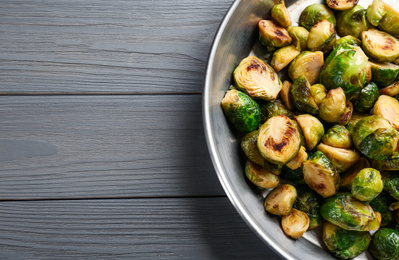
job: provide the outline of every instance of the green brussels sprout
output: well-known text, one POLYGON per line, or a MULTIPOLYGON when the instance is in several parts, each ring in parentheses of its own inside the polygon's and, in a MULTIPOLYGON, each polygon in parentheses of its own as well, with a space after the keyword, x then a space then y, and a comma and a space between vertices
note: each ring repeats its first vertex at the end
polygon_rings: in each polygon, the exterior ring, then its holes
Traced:
POLYGON ((311 93, 310 88, 311 87, 305 76, 301 75, 301 76, 297 77, 294 81, 290 88, 290 93, 289 91, 290 98, 297 109, 303 112, 312 114, 317 115, 318 113, 318 107, 311 93))
POLYGON ((348 149, 343 148, 339 148, 327 145, 323 143, 320 143, 316 148, 320 151, 331 161, 332 165, 336 168, 338 172, 343 172, 347 170, 356 163, 356 162, 360 157, 360 156, 356 151, 348 149))
POLYGON ((367 10, 362 7, 358 5, 353 8, 349 10, 337 14, 337 30, 339 35, 342 36, 351 35, 355 37, 359 37, 362 32, 367 30, 373 28, 366 18, 366 12, 367 10))
POLYGON ((372 167, 380 171, 399 171, 399 158, 394 158, 390 157, 392 158, 382 161, 374 160, 372 164, 372 167))
POLYGON ((355 147, 359 148, 360 143, 364 140, 363 139, 375 131, 380 128, 391 128, 389 121, 380 116, 373 115, 371 116, 363 117, 357 122, 352 131, 352 140, 355 147))
POLYGON ((399 34, 399 13, 390 6, 385 3, 384 4, 386 12, 382 19, 379 21, 378 25, 378 29, 379 29, 388 33, 398 38, 399 34))
POLYGON ((371 167, 370 166, 369 161, 363 158, 361 158, 357 160, 357 162, 346 171, 342 174, 340 175, 341 179, 340 186, 343 190, 351 191, 353 181, 357 175, 362 169, 371 167))
POLYGON ((246 93, 253 98, 263 99, 268 101, 275 100, 278 94, 282 87, 282 84, 277 74, 272 67, 263 61, 254 56, 249 56, 241 61, 233 73, 236 84, 238 89, 246 93))
POLYGON ((294 170, 291 169, 285 166, 283 166, 282 171, 280 176, 284 179, 295 184, 301 185, 302 184, 306 184, 304 178, 303 172, 303 168, 302 166, 294 170))
POLYGON ((278 72, 288 65, 290 62, 300 54, 300 52, 297 48, 292 45, 291 45, 284 47, 277 50, 273 53, 272 62, 271 60, 270 66, 274 68, 276 72, 278 72))
POLYGON ((397 260, 399 257, 399 231, 389 228, 380 228, 373 236, 369 247, 369 251, 377 260, 397 260))
POLYGON ((378 218, 377 219, 376 214, 370 206, 364 204, 349 193, 345 192, 340 192, 335 195, 324 200, 320 208, 320 212, 324 219, 346 230, 363 231, 369 231, 378 229, 380 225, 378 218))
POLYGON ((321 202, 322 201, 322 197, 305 185, 301 185, 296 187, 297 193, 297 198, 294 203, 293 208, 301 211, 307 214, 309 218, 309 229, 313 229, 321 225, 323 221, 319 211, 321 202))
POLYGON ((344 92, 342 88, 338 87, 339 88, 332 89, 329 91, 324 99, 321 103, 319 109, 319 114, 320 118, 327 122, 334 123, 334 122, 338 122, 342 117, 343 116, 346 109, 346 97, 344 92))
POLYGON ((276 20, 281 26, 286 28, 287 27, 291 25, 291 18, 289 13, 285 5, 284 0, 281 0, 279 4, 274 5, 272 9, 271 10, 271 14, 272 18, 276 20))
POLYGON ((338 45, 346 43, 346 44, 356 46, 361 46, 361 41, 357 38, 351 35, 347 35, 345 36, 340 38, 336 40, 335 45, 334 43, 334 47, 335 49, 338 45))
POLYGON ((294 45, 299 51, 303 51, 306 50, 307 46, 307 40, 309 35, 309 31, 305 28, 300 26, 291 26, 287 28, 287 29, 291 38, 292 38, 292 45, 294 45))
POLYGON ((348 123, 345 126, 352 135, 352 133, 353 129, 358 121, 363 118, 368 116, 367 114, 359 113, 355 111, 352 116, 348 123))
POLYGON ((389 96, 394 97, 398 95, 399 95, 399 81, 397 81, 392 84, 386 87, 379 90, 379 94, 381 95, 385 95, 389 96))
POLYGON ((339 125, 344 126, 351 120, 353 112, 353 106, 352 102, 347 100, 346 103, 346 105, 344 113, 341 118, 337 123, 339 125))
POLYGON ((281 225, 283 230, 286 235, 294 239, 298 239, 299 238, 308 230, 310 221, 308 215, 305 213, 301 211, 294 208, 293 208, 288 215, 286 215, 282 216, 281 225))
POLYGON ((327 157, 320 151, 316 151, 307 161, 303 163, 303 169, 304 179, 308 186, 319 194, 325 198, 332 196, 337 193, 340 180, 339 174, 334 167, 327 157))
POLYGON ((365 78, 368 58, 364 53, 360 47, 350 45, 343 43, 333 50, 327 58, 320 74, 320 83, 324 85, 329 90, 340 87, 344 90, 347 100, 350 100, 352 97, 357 95, 363 87, 366 82, 365 78))
POLYGON ((284 106, 284 104, 279 100, 274 100, 276 101, 271 101, 259 102, 259 105, 261 113, 261 121, 264 122, 268 120, 270 118, 274 116, 283 115, 287 115, 290 119, 294 119, 294 114, 284 106))
POLYGON ((347 148, 347 149, 351 148, 352 144, 351 135, 349 131, 343 126, 339 125, 335 125, 330 128, 327 131, 322 137, 322 141, 324 144, 339 148, 347 148))
POLYGON ((385 16, 386 12, 385 5, 381 0, 374 0, 371 5, 368 6, 366 14, 366 17, 370 23, 374 26, 378 26, 379 23, 381 19, 385 16))
POLYGON ((393 223, 394 221, 394 217, 393 213, 389 209, 389 207, 394 200, 388 195, 384 193, 380 193, 376 198, 369 203, 375 212, 379 212, 381 214, 382 218, 381 223, 381 227, 389 225, 393 223))
POLYGON ((312 26, 309 33, 307 43, 307 48, 311 51, 317 51, 328 52, 332 49, 334 44, 336 40, 336 33, 334 25, 330 22, 326 20, 322 20, 313 26, 312 26))
POLYGON ((357 174, 352 183, 351 194, 356 198, 361 201, 365 202, 369 202, 374 199, 380 194, 383 189, 383 182, 379 171, 372 168, 364 168, 357 174))
POLYGON ((307 114, 303 114, 295 117, 295 118, 299 125, 305 138, 306 142, 306 146, 309 151, 313 150, 319 142, 324 134, 324 127, 322 123, 315 117, 311 115, 307 114))
POLYGON ((261 20, 258 25, 259 29, 259 40, 262 45, 266 46, 268 51, 272 51, 279 48, 290 45, 290 44, 292 40, 287 30, 286 29, 275 22, 270 20, 261 20))
POLYGON ((231 89, 226 92, 224 97, 221 102, 221 106, 227 118, 234 126, 238 131, 243 132, 250 132, 258 128, 260 123, 260 109, 257 103, 246 94, 235 89, 231 89))
POLYGON ((391 84, 394 83, 399 74, 399 66, 391 63, 379 63, 369 62, 371 66, 372 76, 372 81, 380 88, 386 87, 391 84))
POLYGON ((285 165, 292 170, 295 170, 301 167, 303 162, 307 160, 308 159, 308 155, 306 152, 306 148, 302 146, 301 146, 298 152, 294 158, 288 163, 285 165))
POLYGON ((313 4, 308 6, 301 12, 299 24, 304 27, 308 30, 314 25, 320 21, 324 19, 327 20, 336 26, 336 20, 334 14, 331 9, 329 9, 326 5, 320 4, 313 4))
POLYGON ((319 79, 320 72, 324 64, 324 58, 323 52, 319 51, 313 52, 307 51, 303 51, 292 61, 289 67, 288 72, 289 77, 293 80, 303 75, 308 81, 312 85, 316 83, 319 79))
POLYGON ((392 62, 399 57, 399 40, 387 33, 374 29, 369 29, 368 31, 364 31, 361 33, 362 47, 364 51, 373 61, 383 63, 388 62, 392 62))
POLYGON ((355 109, 360 112, 367 112, 371 110, 375 103, 378 99, 379 95, 379 90, 376 84, 372 82, 371 82, 365 86, 360 92, 358 97, 357 98, 355 104, 355 109))
POLYGON ((396 99, 392 97, 384 95, 380 95, 376 103, 374 104, 373 113, 374 115, 378 115, 384 118, 389 121, 392 126, 396 129, 399 130, 399 101, 396 99))
POLYGON ((278 176, 256 164, 251 162, 252 161, 247 161, 246 165, 245 166, 245 174, 248 179, 249 180, 255 185, 260 188, 265 189, 273 188, 277 186, 279 183, 279 176, 278 176))
POLYGON ((365 231, 360 232, 351 230, 346 230, 331 223, 326 221, 323 226, 323 232, 322 237, 323 241, 327 247, 334 255, 336 257, 340 259, 350 259, 355 257, 359 255, 367 249, 369 245, 371 240, 371 236, 369 232, 365 231))
POLYGON ((317 105, 319 106, 326 96, 327 95, 327 91, 325 87, 321 84, 315 84, 310 87, 310 89, 311 93, 317 105))
POLYGON ((290 119, 285 115, 278 115, 280 116, 275 116, 269 119, 260 127, 259 132, 257 143, 258 149, 261 155, 269 162, 281 165, 285 164, 294 158, 300 148, 301 142, 300 134, 298 129, 291 119, 290 119))
POLYGON ((385 191, 391 195, 391 196, 397 200, 399 200, 399 174, 395 173, 384 172, 382 176, 383 186, 384 191, 385 191))
POLYGON ((289 184, 284 184, 273 189, 266 197, 264 203, 265 210, 270 213, 276 215, 286 215, 290 212, 295 201, 297 196, 297 192, 295 187, 289 184))
POLYGON ((280 97, 283 103, 286 107, 286 108, 290 110, 294 110, 295 108, 293 103, 289 96, 290 89, 292 85, 293 84, 288 81, 284 81, 282 85, 282 88, 280 92, 280 97))
POLYGON ((397 147, 397 143, 399 139, 399 133, 395 129, 391 128, 380 128, 375 131, 363 139, 363 141, 358 145, 358 149, 365 155, 372 159, 377 160, 385 160, 390 158, 395 151, 397 147))

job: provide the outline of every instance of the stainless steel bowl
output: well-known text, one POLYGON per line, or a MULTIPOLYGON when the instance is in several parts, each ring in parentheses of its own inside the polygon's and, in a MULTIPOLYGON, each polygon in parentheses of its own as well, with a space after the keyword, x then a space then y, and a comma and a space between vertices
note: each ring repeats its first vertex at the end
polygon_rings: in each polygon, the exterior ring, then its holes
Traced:
MULTIPOLYGON (((264 210, 263 203, 265 193, 253 188, 244 178, 242 158, 240 154, 240 141, 236 133, 229 126, 223 114, 220 104, 225 92, 231 84, 232 72, 241 60, 252 52, 256 55, 266 57, 268 53, 262 53, 262 48, 257 47, 257 23, 259 19, 268 17, 271 7, 278 1, 268 0, 236 0, 232 5, 225 16, 218 30, 210 52, 206 74, 203 101, 203 112, 205 132, 210 153, 216 172, 223 187, 232 204, 244 220, 262 240, 284 258, 293 260, 330 259, 334 259, 322 246, 320 230, 307 232, 305 236, 296 241, 288 238, 281 229, 279 218, 268 215, 264 210)), ((322 1, 314 0, 285 0, 294 23, 298 21, 300 13, 307 5, 322 1)), ((373 0, 360 0, 360 5, 367 7, 373 0)), ((355 259, 372 259, 368 254, 363 254, 355 259)), ((391 3, 399 11, 399 2, 391 3)))

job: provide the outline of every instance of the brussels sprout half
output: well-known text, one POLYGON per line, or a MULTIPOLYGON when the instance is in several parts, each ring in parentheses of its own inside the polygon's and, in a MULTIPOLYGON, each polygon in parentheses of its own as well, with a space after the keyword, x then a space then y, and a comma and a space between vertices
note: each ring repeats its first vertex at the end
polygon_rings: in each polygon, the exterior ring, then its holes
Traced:
POLYGON ((264 203, 265 210, 270 213, 276 215, 286 215, 290 212, 295 201, 297 196, 297 192, 295 187, 289 184, 284 184, 273 189, 266 197, 264 203))
POLYGON ((338 172, 343 172, 347 170, 356 163, 360 156, 356 151, 348 149, 343 148, 339 148, 320 143, 317 147, 317 149, 323 153, 331 162, 333 166, 337 169, 338 172))
POLYGON ((311 93, 310 88, 311 87, 305 76, 301 75, 295 79, 292 85, 291 85, 289 94, 292 101, 292 102, 297 109, 303 112, 312 114, 317 115, 318 113, 318 107, 311 93))
POLYGON ((313 229, 321 225, 323 221, 319 211, 321 202, 322 202, 322 197, 314 191, 305 185, 301 185, 296 187, 297 191, 297 198, 293 206, 296 209, 306 213, 309 218, 309 229, 313 229))
POLYGON ((271 61, 270 65, 274 68, 276 72, 278 72, 288 65, 290 62, 300 54, 300 52, 295 46, 291 45, 284 47, 277 50, 273 53, 272 61, 271 61))
POLYGON ((337 13, 337 30, 339 35, 342 36, 351 35, 355 37, 359 37, 362 32, 367 30, 373 28, 366 18, 366 9, 358 5, 353 8, 343 12, 337 13))
POLYGON ((323 232, 322 237, 323 241, 327 247, 334 255, 336 257, 340 259, 350 259, 355 257, 359 255, 367 249, 369 245, 371 240, 371 236, 369 232, 365 231, 360 232, 351 230, 346 230, 331 223, 326 221, 323 226, 323 232))
POLYGON ((293 103, 289 96, 290 89, 292 85, 293 84, 288 81, 284 81, 282 85, 282 88, 280 92, 280 97, 283 103, 286 107, 286 108, 290 110, 294 110, 294 108, 295 108, 293 103))
POLYGON ((386 160, 390 158, 397 149, 397 143, 399 139, 399 133, 395 129, 391 128, 380 128, 375 131, 363 139, 361 143, 359 144, 358 148, 363 154, 372 159, 377 160, 386 160))
POLYGON ((372 107, 373 107, 379 96, 379 90, 376 84, 372 82, 371 82, 365 86, 360 92, 359 96, 356 99, 355 105, 354 105, 356 110, 360 112, 369 112, 372 107))
POLYGON ((307 43, 307 48, 311 51, 317 51, 328 52, 332 49, 334 44, 335 44, 336 38, 336 33, 334 25, 330 22, 326 20, 322 20, 313 26, 312 26, 309 33, 307 43))
POLYGON ((299 51, 303 51, 306 50, 307 46, 307 40, 309 35, 309 31, 305 28, 300 26, 291 26, 287 28, 287 29, 291 38, 292 38, 292 45, 294 45, 299 51))
POLYGON ((289 13, 287 9, 283 0, 281 0, 279 4, 274 5, 271 11, 271 16, 283 27, 287 27, 291 25, 291 18, 289 13))
POLYGON ((395 173, 392 173, 384 172, 382 176, 383 185, 384 190, 397 200, 399 200, 399 174, 395 173))
POLYGON ((294 239, 298 239, 299 238, 308 230, 310 221, 308 215, 305 213, 301 211, 294 208, 293 208, 288 215, 283 216, 281 222, 282 228, 285 234, 290 237, 294 239))
POLYGON ((357 122, 352 131, 352 140, 354 145, 359 149, 359 146, 362 141, 369 135, 375 131, 380 128, 391 128, 389 121, 380 116, 374 115, 370 116, 364 117, 357 122))
POLYGON ((310 151, 314 149, 321 139, 324 134, 324 127, 322 123, 315 117, 311 115, 307 114, 303 114, 295 117, 295 118, 299 125, 305 138, 306 142, 307 149, 310 151))
POLYGON ((397 260, 399 257, 399 231, 389 228, 380 228, 373 236, 369 247, 369 251, 377 260, 397 260))
POLYGON ((399 130, 399 101, 396 99, 392 97, 384 95, 380 95, 376 103, 374 104, 373 113, 374 115, 378 115, 388 120, 395 129, 399 130))
POLYGON ((238 89, 246 93, 253 98, 257 98, 267 100, 275 100, 278 94, 282 87, 282 84, 277 74, 272 67, 263 61, 254 56, 249 56, 241 61, 233 73, 236 84, 238 89))
POLYGON ((340 38, 336 40, 335 45, 334 43, 334 47, 335 49, 338 45, 346 43, 346 44, 356 46, 361 46, 361 42, 358 38, 351 35, 347 35, 345 36, 340 38))
POLYGON ((398 95, 399 93, 399 81, 396 82, 386 87, 379 90, 379 94, 381 95, 385 95, 394 97, 398 95))
POLYGON ((257 103, 244 93, 239 91, 235 89, 231 89, 226 92, 224 97, 221 102, 222 109, 227 118, 234 126, 238 131, 243 132, 250 132, 258 128, 260 123, 260 109, 257 103))
POLYGON ((376 198, 380 194, 383 189, 383 183, 380 172, 372 168, 364 168, 357 174, 352 183, 351 194, 356 198, 361 201, 368 202, 376 198))
POLYGON ((321 84, 315 84, 310 87, 310 91, 317 105, 319 106, 326 96, 327 95, 327 91, 325 87, 321 84))
POLYGON ((398 58, 399 58, 399 40, 387 33, 374 29, 369 29, 371 30, 361 32, 362 47, 365 53, 373 60, 377 62, 383 63, 388 62, 392 62, 398 58))
POLYGON ((385 3, 384 4, 386 12, 382 19, 379 21, 378 26, 379 29, 388 33, 398 38, 399 34, 399 13, 390 6, 385 3))
POLYGON ((391 63, 379 63, 369 62, 371 66, 372 76, 372 82, 373 82, 380 88, 386 87, 387 86, 391 84, 395 81, 399 74, 399 66, 391 63))
POLYGON ((290 168, 291 170, 295 170, 302 166, 302 163, 308 159, 308 155, 306 152, 306 148, 302 146, 301 146, 298 152, 294 158, 288 163, 287 162, 286 167, 290 168))
POLYGON ((375 212, 379 212, 381 214, 382 218, 381 223, 381 227, 384 226, 391 225, 394 221, 394 214, 389 210, 389 206, 394 202, 393 198, 383 192, 384 193, 381 193, 374 199, 369 203, 375 212))
POLYGON ((327 145, 339 148, 347 148, 347 149, 351 148, 352 144, 351 135, 349 131, 343 126, 339 125, 335 125, 330 128, 327 131, 323 136, 322 138, 322 142, 327 145))
POLYGON ((370 164, 367 159, 361 158, 357 160, 357 161, 354 165, 350 167, 347 171, 340 175, 341 176, 340 183, 340 187, 344 190, 351 191, 353 181, 357 175, 362 169, 371 167, 370 166, 370 164))
POLYGON ((303 51, 292 61, 289 67, 288 72, 289 77, 293 80, 303 75, 308 81, 312 85, 316 83, 319 79, 320 72, 324 64, 324 58, 323 52, 319 51, 313 52, 307 51, 303 51))
POLYGON ((308 6, 301 12, 299 24, 304 27, 308 30, 314 25, 320 21, 324 19, 329 21, 330 22, 335 26, 336 26, 336 20, 334 14, 331 9, 329 9, 326 5, 320 4, 313 4, 308 6))
POLYGON ((366 14, 366 17, 370 23, 374 26, 378 26, 379 23, 386 13, 385 4, 380 0, 374 0, 371 5, 368 6, 366 14))
POLYGON ((289 35, 288 31, 286 29, 275 22, 270 20, 261 20, 258 25, 259 29, 259 40, 261 44, 267 47, 268 51, 272 51, 278 48, 279 48, 290 45, 292 39, 289 35))
POLYGON ((341 119, 344 114, 346 107, 346 97, 344 92, 342 88, 338 87, 339 88, 332 89, 328 92, 325 98, 321 103, 319 109, 319 114, 320 118, 327 122, 328 122, 332 123, 337 122, 341 119))
POLYGON ((277 186, 279 183, 279 177, 271 172, 252 162, 248 160, 245 166, 245 174, 248 179, 249 180, 255 185, 260 188, 265 189, 273 188, 277 186))
POLYGON ((324 200, 320 208, 320 212, 324 219, 342 228, 347 230, 362 231, 369 231, 378 229, 380 225, 375 213, 372 208, 368 205, 363 204, 362 202, 355 198, 349 193, 345 192, 339 192, 339 193, 331 197, 324 200))

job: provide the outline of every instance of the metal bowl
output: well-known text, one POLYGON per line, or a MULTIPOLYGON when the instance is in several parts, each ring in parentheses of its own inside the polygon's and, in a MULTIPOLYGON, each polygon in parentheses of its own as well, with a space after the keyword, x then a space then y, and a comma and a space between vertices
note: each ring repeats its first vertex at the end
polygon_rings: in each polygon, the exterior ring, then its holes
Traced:
MULTIPOLYGON (((244 179, 244 167, 240 150, 240 138, 227 122, 220 106, 220 102, 232 81, 232 73, 234 69, 242 59, 252 53, 259 57, 266 58, 268 54, 262 52, 257 43, 258 31, 257 23, 261 19, 267 18, 272 7, 277 1, 269 0, 236 0, 225 15, 216 35, 210 52, 206 74, 203 101, 203 113, 205 132, 208 146, 213 163, 219 179, 230 201, 247 224, 261 239, 283 258, 295 260, 301 259, 305 260, 316 259, 335 259, 323 247, 320 229, 306 232, 304 236, 297 240, 289 239, 283 232, 280 226, 280 219, 266 213, 263 206, 265 192, 256 189, 244 179)), ((287 0, 285 1, 294 23, 298 21, 301 11, 308 5, 322 1, 314 0, 287 0)), ((373 0, 360 0, 360 5, 367 7, 373 0)), ((373 259, 368 254, 364 253, 355 259, 373 259)), ((399 10, 399 3, 389 3, 399 10)))

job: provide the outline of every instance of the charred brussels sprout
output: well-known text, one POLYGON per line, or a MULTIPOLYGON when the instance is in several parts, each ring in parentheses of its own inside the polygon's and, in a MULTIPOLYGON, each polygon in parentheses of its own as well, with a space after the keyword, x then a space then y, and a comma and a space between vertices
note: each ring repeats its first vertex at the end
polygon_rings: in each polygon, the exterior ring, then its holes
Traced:
POLYGON ((276 187, 279 183, 279 177, 264 168, 260 167, 260 166, 249 161, 248 161, 245 166, 245 173, 247 178, 255 185, 260 188, 267 189, 276 187))
POLYGON ((288 163, 285 165, 292 170, 295 170, 301 167, 303 162, 307 160, 308 156, 308 155, 306 152, 306 148, 302 146, 301 146, 298 152, 294 158, 288 163))
POLYGON ((351 190, 353 181, 357 175, 361 170, 365 168, 369 168, 370 166, 369 162, 365 159, 364 158, 360 158, 356 163, 345 172, 342 174, 341 175, 341 180, 340 187, 344 190, 350 191, 351 190))
POLYGON ((337 15, 337 30, 340 36, 351 35, 358 38, 362 31, 363 32, 373 27, 366 18, 366 9, 358 5, 353 8, 349 10, 342 12, 337 15))
POLYGON ((288 65, 293 59, 299 55, 300 51, 296 49, 297 48, 292 45, 290 45, 276 50, 273 54, 272 60, 270 65, 274 68, 276 72, 278 72, 288 65))
POLYGON ((309 226, 309 218, 307 214, 301 211, 294 208, 293 208, 288 215, 283 216, 281 222, 282 228, 285 234, 290 237, 294 239, 298 239, 299 238, 308 230, 309 226))
POLYGON ((281 165, 285 164, 294 158, 300 147, 301 141, 300 135, 298 130, 295 124, 288 117, 284 115, 279 115, 281 116, 276 116, 269 119, 260 127, 259 132, 257 144, 259 151, 264 158, 270 162, 281 165))
POLYGON ((285 184, 280 186, 273 189, 266 197, 264 202, 264 206, 267 212, 276 215, 286 215, 290 212, 295 201, 297 196, 297 192, 294 186, 287 184, 285 184))
POLYGON ((370 253, 378 260, 397 260, 399 257, 399 231, 389 228, 382 228, 373 235, 369 248, 370 253))
POLYGON ((322 138, 322 141, 324 144, 339 148, 347 148, 347 149, 351 148, 352 144, 351 135, 349 131, 343 126, 339 125, 335 125, 330 128, 327 131, 322 138))
POLYGON ((385 3, 384 4, 385 10, 386 10, 385 14, 381 20, 379 21, 378 26, 379 29, 388 33, 398 38, 399 34, 399 13, 390 6, 385 3))
POLYGON ((368 6, 366 14, 366 17, 370 23, 374 26, 378 26, 379 23, 386 13, 385 4, 380 0, 374 0, 371 5, 368 6))
POLYGON ((309 218, 309 229, 315 228, 322 224, 322 218, 319 211, 321 202, 323 198, 307 186, 304 185, 296 187, 297 191, 297 198, 293 206, 296 209, 306 213, 309 218))
POLYGON ((257 98, 267 100, 275 100, 278 94, 282 87, 282 84, 277 74, 272 67, 267 64, 263 61, 254 56, 249 56, 241 61, 237 68, 234 71, 234 79, 237 85, 238 89, 246 93, 253 98, 257 98))
POLYGON ((379 96, 379 90, 376 84, 372 82, 368 84, 361 90, 359 95, 356 100, 355 105, 355 109, 360 112, 368 112, 373 107, 379 96))
POLYGON ((382 178, 384 189, 387 192, 394 198, 397 200, 399 200, 399 174, 395 173, 390 173, 384 172, 382 178))
POLYGON ((320 83, 324 85, 329 90, 340 87, 343 89, 348 100, 357 95, 360 91, 366 82, 365 77, 368 58, 364 53, 360 47, 350 45, 343 43, 333 50, 327 58, 320 74, 320 83))
POLYGON ((333 147, 322 143, 317 146, 317 149, 325 154, 325 155, 331 162, 338 172, 343 172, 347 170, 353 165, 354 165, 359 158, 360 156, 356 151, 348 149, 333 147))
POLYGON ((383 64, 370 62, 372 74, 372 80, 378 87, 382 88, 387 86, 391 84, 395 81, 399 74, 399 66, 391 63, 381 63, 383 64))
POLYGON ((321 84, 315 84, 310 87, 310 91, 317 105, 319 106, 326 96, 327 95, 327 91, 323 85, 321 84))
POLYGON ((392 62, 398 58, 399 58, 399 40, 395 38, 389 34, 375 29, 369 29, 371 30, 361 32, 362 47, 364 51, 373 61, 383 63, 388 62, 392 62))
POLYGON ((307 6, 302 12, 300 16, 300 22, 299 20, 300 25, 304 27, 308 30, 314 25, 324 19, 324 20, 328 20, 330 22, 335 26, 336 24, 336 20, 334 14, 331 9, 329 9, 326 5, 320 4, 314 4, 307 6))
POLYGON ((342 88, 340 87, 339 87, 335 89, 331 89, 327 94, 325 98, 321 103, 319 109, 319 114, 320 118, 327 122, 333 123, 334 122, 338 122, 342 117, 345 111, 346 107, 346 97, 344 92, 342 88))
POLYGON ((294 45, 299 51, 303 51, 306 50, 307 46, 307 40, 309 35, 309 31, 305 28, 300 26, 290 26, 292 27, 288 27, 287 29, 291 38, 292 38, 292 45, 294 45))
POLYGON ((373 113, 374 115, 378 115, 388 120, 395 129, 399 130, 399 101, 396 99, 392 97, 384 95, 380 95, 376 103, 374 105, 373 113))
POLYGON ((347 230, 362 231, 369 231, 378 229, 380 225, 375 213, 372 208, 368 205, 363 204, 362 202, 353 197, 350 193, 344 192, 339 192, 339 193, 331 197, 324 200, 320 208, 320 212, 324 219, 342 228, 347 230))
POLYGON ((287 9, 283 0, 278 4, 274 5, 271 11, 271 16, 283 27, 287 27, 291 25, 291 18, 289 13, 287 9))
POLYGON ((224 113, 228 119, 234 126, 238 131, 243 132, 250 132, 258 128, 260 123, 260 109, 257 103, 244 93, 239 91, 235 89, 231 89, 226 92, 224 97, 221 102, 224 113))
POLYGON ((306 141, 306 145, 309 151, 313 150, 313 149, 319 142, 324 134, 324 127, 320 121, 318 119, 311 115, 307 114, 303 114, 295 117, 295 118, 299 125, 301 129, 306 141))
POLYGON ((339 184, 339 175, 332 164, 324 154, 320 151, 316 151, 307 161, 303 163, 303 169, 304 179, 308 186, 319 194, 324 198, 332 196, 337 192, 339 184))
POLYGON ((346 44, 356 46, 361 46, 361 41, 357 38, 351 35, 347 35, 345 36, 340 38, 336 40, 335 45, 334 43, 334 47, 335 49, 338 45, 346 43, 346 44))
POLYGON ((358 1, 359 0, 327 0, 327 5, 332 9, 338 10, 341 11, 345 11, 353 8, 357 5, 358 1))
POLYGON ((394 97, 398 95, 399 93, 399 81, 396 82, 384 88, 379 90, 380 95, 385 95, 394 97))
POLYGON ((347 124, 351 119, 353 114, 353 106, 352 102, 347 100, 345 109, 344 113, 341 118, 337 123, 338 124, 343 126, 347 124))
POLYGON ((270 101, 260 102, 260 107, 262 123, 263 122, 274 116, 283 115, 287 115, 290 119, 294 119, 294 114, 285 107, 280 100, 276 100, 274 101, 270 101))
POLYGON ((323 226, 323 233, 322 237, 323 241, 327 247, 334 255, 336 257, 340 259, 350 259, 356 257, 367 249, 369 245, 371 240, 371 236, 369 232, 365 231, 361 232, 358 231, 346 230, 333 224, 329 222, 325 222, 323 226))
POLYGON ((307 51, 303 51, 292 61, 289 67, 288 72, 289 77, 293 80, 303 75, 308 81, 312 85, 316 83, 319 79, 320 72, 324 64, 323 52, 319 51, 313 52, 307 51))
POLYGON ((382 217, 381 226, 386 226, 392 224, 394 221, 394 217, 393 213, 389 209, 390 204, 394 201, 390 196, 385 194, 386 193, 380 193, 376 198, 369 203, 373 210, 380 213, 382 217))
POLYGON ((353 180, 351 192, 354 197, 361 201, 369 202, 374 199, 380 194, 383 189, 383 183, 381 177, 381 175, 379 171, 372 168, 365 168, 360 171, 353 180))
POLYGON ((311 87, 305 76, 302 75, 295 79, 291 87, 290 88, 290 98, 297 109, 303 112, 312 114, 317 115, 318 113, 318 107, 311 93, 310 88, 311 87))
POLYGON ((287 30, 283 27, 282 27, 275 22, 270 20, 261 20, 258 25, 259 27, 259 40, 261 44, 267 47, 268 51, 272 51, 278 48, 285 47, 283 46, 288 46, 291 42, 292 40, 287 30))
POLYGON ((311 51, 318 51, 327 52, 331 50, 336 40, 336 33, 334 25, 330 22, 326 20, 322 20, 313 26, 312 26, 309 33, 307 44, 307 48, 311 51))
POLYGON ((282 85, 282 88, 280 92, 280 96, 283 103, 286 107, 287 109, 292 110, 295 108, 293 103, 289 96, 289 92, 292 85, 293 84, 288 81, 284 81, 282 85))

